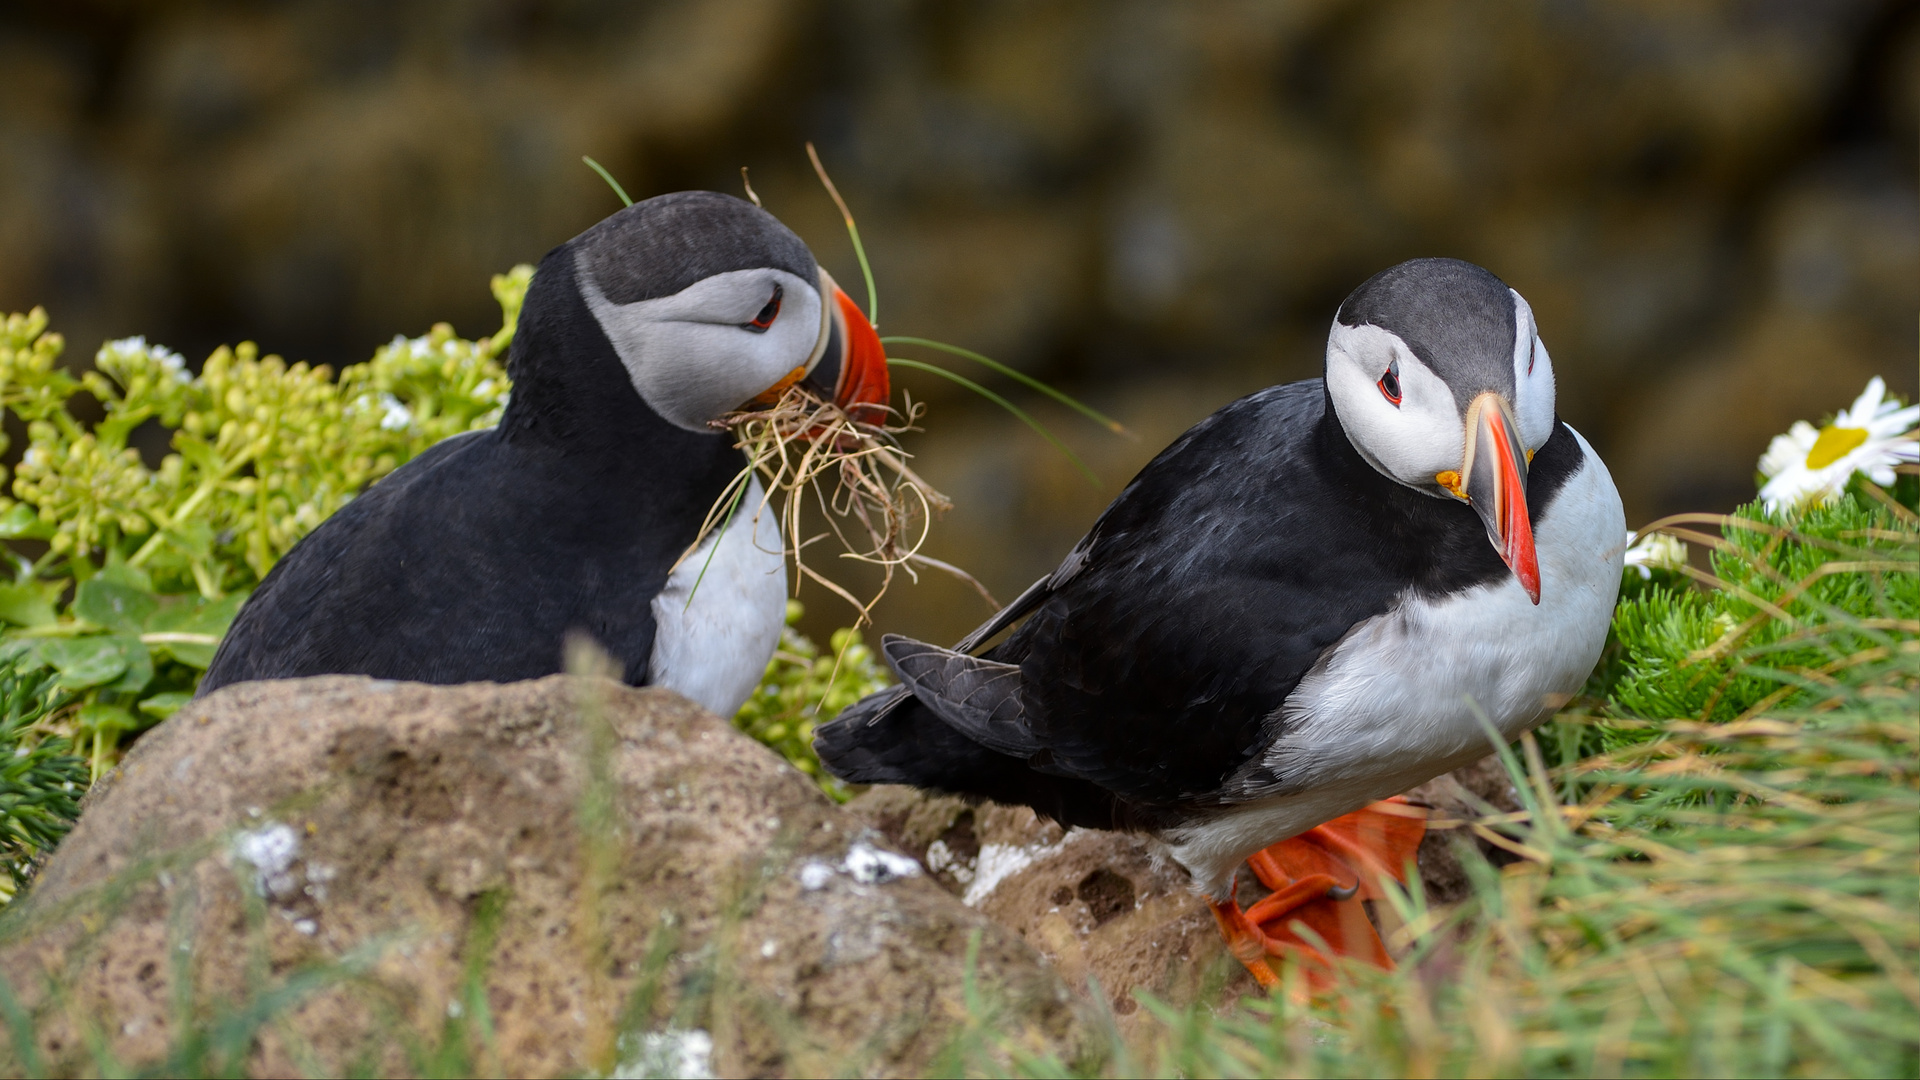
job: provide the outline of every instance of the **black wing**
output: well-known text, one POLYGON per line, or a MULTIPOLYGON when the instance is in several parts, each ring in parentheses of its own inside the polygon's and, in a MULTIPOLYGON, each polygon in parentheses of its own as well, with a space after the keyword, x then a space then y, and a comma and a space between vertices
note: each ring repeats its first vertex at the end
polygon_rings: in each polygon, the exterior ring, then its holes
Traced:
POLYGON ((489 431, 445 440, 378 483, 322 524, 279 562, 244 606, 201 683, 201 694, 237 681, 341 673, 438 683, 532 679, 561 670, 566 633, 586 631, 622 664, 628 682, 645 681, 655 632, 650 602, 663 586, 672 560, 691 542, 704 512, 738 466, 738 454, 717 438, 694 446, 712 461, 681 455, 635 455, 632 467, 518 450, 489 431))

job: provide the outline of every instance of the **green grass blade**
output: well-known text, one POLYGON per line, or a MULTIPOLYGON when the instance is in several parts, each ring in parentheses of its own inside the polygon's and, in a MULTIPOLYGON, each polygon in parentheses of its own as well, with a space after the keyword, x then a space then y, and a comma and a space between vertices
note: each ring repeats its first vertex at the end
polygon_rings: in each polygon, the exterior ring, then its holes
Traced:
POLYGON ((720 526, 708 555, 694 584, 688 595, 683 611, 689 610, 693 599, 704 579, 705 574, 710 567, 721 541, 724 537, 747 491, 752 486, 752 477, 748 476, 742 480, 727 513, 720 526))
POLYGON ((622 201, 624 205, 629 207, 633 205, 633 201, 606 168, 589 156, 583 155, 581 160, 597 173, 609 185, 622 201))
POLYGON ((809 157, 821 181, 842 215, 864 277, 869 297, 867 315, 869 323, 877 327, 877 293, 874 277, 853 217, 847 205, 828 175, 813 144, 809 141, 806 146, 809 157))
POLYGON ((1138 437, 1117 421, 1037 379, 976 352, 934 340, 908 336, 889 336, 881 338, 883 344, 903 344, 927 347, 971 360, 1018 381, 1029 387, 1050 397, 1115 433, 1137 441, 1138 437))
POLYGON ((974 381, 938 366, 914 360, 888 357, 887 364, 937 374, 966 388, 997 404, 1018 418, 1060 450, 1086 477, 1095 488, 1103 487, 1099 479, 1077 455, 1037 420, 1002 396, 974 381))

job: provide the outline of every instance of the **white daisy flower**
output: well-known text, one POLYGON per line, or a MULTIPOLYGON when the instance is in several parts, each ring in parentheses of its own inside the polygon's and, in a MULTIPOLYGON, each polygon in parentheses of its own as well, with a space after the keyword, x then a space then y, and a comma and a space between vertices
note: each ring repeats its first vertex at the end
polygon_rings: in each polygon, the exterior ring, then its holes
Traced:
POLYGON ((1862 472, 1877 485, 1890 486, 1895 480, 1894 466, 1898 463, 1920 461, 1920 445, 1912 433, 1920 418, 1920 404, 1901 409, 1896 402, 1886 400, 1884 380, 1876 375, 1851 407, 1840 412, 1831 423, 1817 430, 1805 421, 1797 421, 1786 434, 1775 437, 1759 462, 1759 470, 1768 479, 1759 494, 1769 511, 1835 501, 1854 472, 1862 472))
POLYGON ((1676 570, 1686 564, 1688 556, 1686 543, 1666 533, 1654 533, 1641 537, 1629 529, 1627 536, 1627 546, 1624 559, 1626 567, 1636 569, 1643 579, 1650 579, 1653 569, 1676 570))

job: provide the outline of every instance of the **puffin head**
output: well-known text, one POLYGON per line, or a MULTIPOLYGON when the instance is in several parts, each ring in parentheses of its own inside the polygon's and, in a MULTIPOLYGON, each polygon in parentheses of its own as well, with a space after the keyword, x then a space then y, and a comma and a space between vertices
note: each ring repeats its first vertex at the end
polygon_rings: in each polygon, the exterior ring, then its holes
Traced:
POLYGON ((567 244, 580 296, 622 363, 635 391, 651 410, 678 428, 712 434, 711 422, 752 403, 771 404, 792 385, 803 380, 861 420, 877 421, 883 416, 890 389, 884 351, 871 324, 793 232, 761 208, 721 193, 694 191, 663 195, 633 204, 596 224, 567 244))
POLYGON ((1445 257, 1406 261, 1370 277, 1342 303, 1329 334, 1324 379, 1338 421, 1357 452, 1384 476, 1426 495, 1467 502, 1483 521, 1490 540, 1536 605, 1540 595, 1540 577, 1526 499, 1529 460, 1553 433, 1555 415, 1553 370, 1527 301, 1493 274, 1473 264, 1445 257))

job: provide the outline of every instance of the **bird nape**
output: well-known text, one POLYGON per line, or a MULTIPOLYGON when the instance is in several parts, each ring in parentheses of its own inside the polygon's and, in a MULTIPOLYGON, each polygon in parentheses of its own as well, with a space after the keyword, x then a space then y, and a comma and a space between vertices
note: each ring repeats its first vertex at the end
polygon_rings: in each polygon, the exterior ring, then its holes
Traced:
POLYGON ((1266 986, 1276 982, 1268 955, 1308 959, 1311 978, 1333 954, 1391 964, 1361 905, 1407 871, 1425 829, 1420 809, 1388 798, 1491 752, 1486 724, 1510 741, 1545 719, 1580 687, 1598 659, 1620 583, 1625 517, 1608 471, 1583 438, 1555 415, 1553 369, 1526 300, 1485 269, 1453 259, 1419 259, 1389 268, 1362 284, 1340 305, 1329 334, 1323 378, 1270 388, 1231 403, 1191 429, 1141 471, 1055 569, 951 650, 890 635, 881 645, 902 686, 861 701, 815 732, 825 767, 849 783, 898 783, 1029 807, 1066 825, 1143 832, 1161 843, 1207 898, 1233 953, 1266 986), (1233 886, 1245 864, 1273 893, 1242 910, 1233 886))

